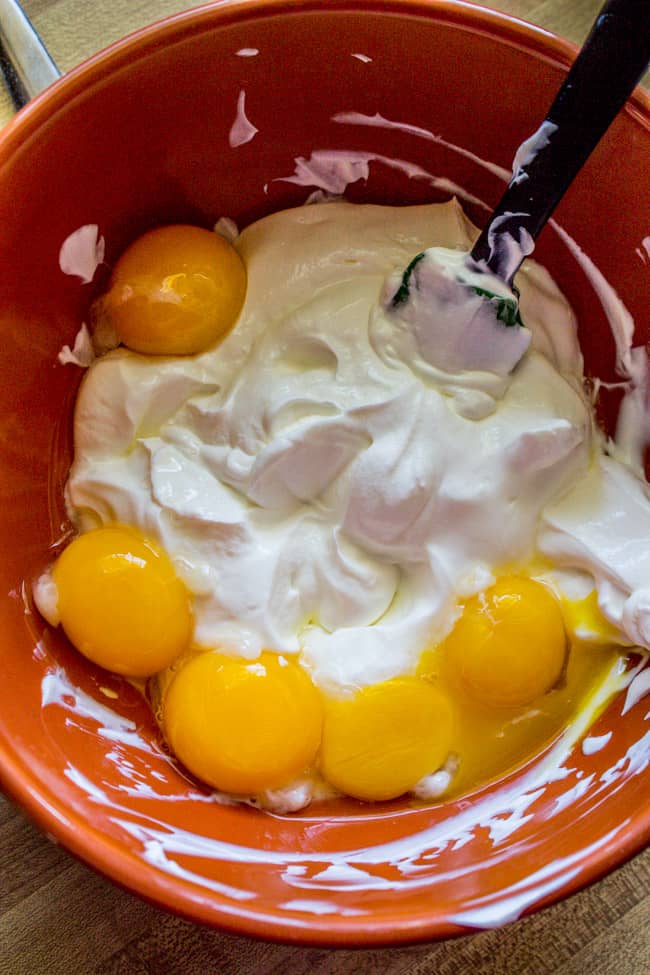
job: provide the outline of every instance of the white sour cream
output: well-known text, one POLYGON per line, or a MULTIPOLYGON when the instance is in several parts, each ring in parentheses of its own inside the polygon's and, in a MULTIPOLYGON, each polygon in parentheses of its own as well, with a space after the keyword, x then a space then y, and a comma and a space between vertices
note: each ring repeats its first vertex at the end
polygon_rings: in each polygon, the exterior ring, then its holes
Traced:
MULTIPOLYGON (((650 602, 636 572, 618 563, 624 554, 582 518, 575 485, 601 479, 608 465, 634 478, 612 459, 600 464, 601 443, 582 384, 582 363, 572 312, 545 270, 529 260, 518 276, 522 316, 533 337, 527 353, 511 371, 490 360, 474 370, 477 349, 469 344, 466 364, 454 350, 453 371, 442 368, 430 341, 413 322, 389 316, 382 307, 387 285, 419 251, 434 246, 468 251, 476 232, 454 201, 442 205, 393 208, 336 202, 274 214, 245 229, 235 243, 248 268, 248 297, 236 327, 220 346, 195 357, 152 359, 119 349, 93 362, 84 379, 75 413, 75 459, 66 490, 70 515, 82 531, 113 520, 134 525, 163 545, 194 597, 197 643, 254 659, 263 647, 286 653, 301 651, 317 685, 338 694, 413 670, 425 645, 449 632, 457 615, 459 598, 483 589, 503 566, 523 565, 542 548, 562 565, 594 575, 605 614, 622 630, 622 642, 650 644, 650 602), (608 598, 615 579, 616 599, 608 598)), ((605 508, 638 503, 640 488, 628 494, 601 492, 605 508)))

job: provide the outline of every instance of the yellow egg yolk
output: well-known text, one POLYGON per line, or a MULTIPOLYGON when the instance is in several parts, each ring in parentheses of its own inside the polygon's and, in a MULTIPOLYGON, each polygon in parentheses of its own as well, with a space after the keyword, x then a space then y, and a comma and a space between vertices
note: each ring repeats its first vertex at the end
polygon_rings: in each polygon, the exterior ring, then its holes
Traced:
POLYGON ((246 288, 246 273, 242 260, 231 244, 213 232, 193 226, 173 225, 153 230, 138 238, 124 253, 115 266, 107 293, 98 306, 100 318, 105 315, 122 343, 134 351, 151 355, 188 355, 203 351, 225 335, 234 325, 243 304, 246 288))
POLYGON ((189 596, 184 586, 176 576, 169 558, 134 529, 119 525, 114 525, 91 531, 74 539, 58 558, 52 572, 58 595, 58 606, 62 625, 70 640, 81 653, 100 666, 128 677, 147 677, 167 667, 190 644, 193 622, 189 596))
POLYGON ((218 789, 237 794, 252 795, 285 785, 313 763, 321 740, 322 717, 321 699, 305 671, 296 663, 267 650, 255 661, 231 658, 214 651, 205 651, 191 658, 177 673, 169 686, 162 703, 163 725, 166 737, 180 761, 199 778, 218 789))
POLYGON ((449 699, 434 685, 411 675, 392 679, 359 690, 353 697, 329 702, 326 707, 321 750, 320 767, 325 778, 339 790, 361 800, 384 800, 398 797, 416 785, 421 778, 439 768, 448 755, 453 735, 453 716, 449 699))
POLYGON ((528 706, 504 708, 482 704, 468 694, 449 671, 448 663, 435 651, 424 653, 419 672, 436 680, 452 699, 459 716, 451 750, 457 759, 458 767, 445 798, 466 794, 487 782, 504 775, 541 752, 583 709, 591 707, 590 701, 616 665, 620 655, 610 647, 598 647, 578 643, 571 648, 562 682, 528 706))
MULTIPOLYGON (((574 638, 567 602, 558 603, 547 588, 531 580, 511 576, 502 578, 491 590, 468 601, 451 637, 422 653, 418 674, 435 682, 453 701, 458 718, 451 749, 458 762, 458 768, 446 797, 461 795, 490 780, 503 775, 537 754, 557 736, 578 713, 589 707, 591 698, 616 665, 619 655, 611 640, 603 638, 601 647, 573 638, 566 650, 557 615, 561 611, 567 631, 574 638), (490 679, 471 683, 466 680, 462 665, 474 665, 472 644, 461 644, 461 633, 469 641, 476 633, 481 640, 485 635, 482 623, 458 630, 468 611, 481 617, 486 614, 494 596, 516 593, 534 595, 531 606, 539 595, 548 612, 545 624, 533 612, 518 630, 519 642, 510 646, 543 653, 549 634, 543 628, 551 620, 556 649, 548 656, 556 663, 539 670, 539 678, 531 679, 509 663, 509 653, 495 655, 490 679), (513 703, 516 695, 522 702, 524 688, 537 695, 523 703, 513 703), (513 677, 521 695, 512 694, 513 677), (484 694, 477 696, 477 684, 484 694), (539 643, 544 631, 546 640, 539 643)), ((504 603, 489 610, 495 622, 502 620, 504 603)), ((584 608, 579 604, 573 612, 583 615, 584 608)), ((475 672, 481 677, 485 671, 478 665, 475 672)))
POLYGON ((445 642, 443 651, 467 692, 478 701, 497 707, 521 706, 530 703, 550 689, 559 679, 566 659, 567 639, 560 605, 548 588, 532 579, 509 576, 501 578, 491 589, 468 600, 459 619, 445 642))

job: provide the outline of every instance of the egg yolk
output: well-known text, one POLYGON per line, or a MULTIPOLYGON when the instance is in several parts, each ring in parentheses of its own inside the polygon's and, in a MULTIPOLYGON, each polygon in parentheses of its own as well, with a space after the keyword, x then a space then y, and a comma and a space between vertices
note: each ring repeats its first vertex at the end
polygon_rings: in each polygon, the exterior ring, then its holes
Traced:
POLYGON ((79 651, 95 663, 119 674, 131 677, 147 677, 167 667, 190 643, 193 625, 189 594, 175 574, 170 559, 136 530, 115 524, 83 534, 70 543, 57 560, 52 573, 57 590, 60 619, 67 636, 79 651))
POLYGON ((230 658, 217 652, 207 651, 195 656, 179 670, 167 690, 162 707, 164 731, 171 747, 183 764, 199 778, 215 788, 235 794, 252 795, 284 785, 301 773, 313 762, 320 743, 322 724, 322 707, 320 697, 305 671, 297 664, 266 650, 256 662, 230 658))
POLYGON ((443 646, 451 667, 469 694, 478 701, 497 707, 513 707, 527 704, 544 694, 558 681, 564 666, 567 650, 567 640, 560 605, 547 587, 533 580, 510 576, 501 578, 491 589, 468 600, 461 616, 443 646))
POLYGON ((398 797, 409 790, 426 775, 438 769, 448 756, 453 734, 453 715, 449 699, 434 685, 416 677, 404 676, 361 689, 351 698, 329 702, 325 714, 320 764, 324 777, 339 790, 357 798, 367 800, 385 800, 398 797))
POLYGON ((231 244, 213 232, 193 226, 175 225, 155 229, 138 238, 124 253, 115 265, 108 291, 100 305, 100 316, 105 314, 123 344, 136 352, 152 355, 187 355, 203 351, 225 335, 235 323, 243 304, 246 288, 246 273, 242 260, 231 244))

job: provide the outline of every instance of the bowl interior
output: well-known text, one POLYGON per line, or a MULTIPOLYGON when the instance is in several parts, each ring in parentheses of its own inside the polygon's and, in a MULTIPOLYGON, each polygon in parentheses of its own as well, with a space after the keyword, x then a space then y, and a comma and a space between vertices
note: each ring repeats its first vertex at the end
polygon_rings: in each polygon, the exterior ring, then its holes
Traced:
MULTIPOLYGON (((641 846, 648 834, 648 734, 642 702, 624 713, 619 699, 599 718, 591 736, 610 735, 604 747, 585 755, 578 744, 550 783, 540 770, 545 757, 471 797, 422 809, 400 801, 369 808, 348 799, 286 818, 218 803, 170 764, 147 708, 131 686, 83 662, 32 610, 28 588, 67 529, 61 490, 71 454, 71 412, 81 370, 56 362, 62 344, 71 342, 110 266, 126 244, 145 228, 176 220, 210 226, 223 214, 243 225, 266 213, 302 203, 312 189, 287 180, 318 150, 365 153, 368 174, 346 187, 347 199, 400 204, 447 199, 450 179, 466 196, 467 213, 480 225, 499 196, 516 146, 536 128, 565 72, 571 49, 542 32, 461 2, 267 2, 207 6, 141 32, 88 62, 26 108, 0 139, 0 242, 3 354, 0 364, 0 567, 3 688, 0 715, 0 773, 3 784, 44 828, 119 882, 189 916, 249 933, 301 941, 386 942, 441 936, 506 921, 586 883, 641 846), (59 272, 58 249, 73 229, 94 223, 106 240, 106 263, 91 286, 59 272), (251 141, 232 147, 229 138, 243 91, 247 116, 259 131, 251 141), (425 175, 410 176, 395 160, 419 167, 425 175)), ((648 101, 639 95, 622 113, 557 212, 556 220, 624 299, 636 322, 636 345, 650 339, 648 226, 650 169, 648 101)), ((554 226, 546 228, 536 254, 568 296, 578 316, 587 374, 615 381, 615 345, 605 308, 607 301, 554 226)), ((614 394, 602 404, 602 422, 612 430, 617 402, 614 394)))

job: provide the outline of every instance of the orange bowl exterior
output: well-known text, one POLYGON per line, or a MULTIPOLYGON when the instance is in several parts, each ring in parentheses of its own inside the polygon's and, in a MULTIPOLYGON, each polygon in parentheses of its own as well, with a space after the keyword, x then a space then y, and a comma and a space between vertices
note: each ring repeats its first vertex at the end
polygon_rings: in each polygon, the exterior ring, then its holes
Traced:
MULTIPOLYGON (((154 721, 134 688, 84 662, 32 610, 29 587, 68 528, 61 494, 71 451, 71 411, 81 370, 56 362, 61 345, 71 342, 107 272, 103 267, 92 286, 60 273, 57 254, 64 238, 81 224, 96 223, 105 239, 108 268, 127 243, 150 226, 176 221, 210 226, 223 214, 243 225, 268 212, 303 202, 308 190, 282 180, 314 149, 356 149, 407 160, 463 186, 492 206, 504 183, 471 157, 404 131, 348 126, 333 122, 335 112, 375 113, 432 131, 466 150, 508 169, 515 147, 537 127, 575 52, 569 45, 538 29, 463 2, 424 0, 264 0, 203 6, 145 29, 94 57, 28 105, 0 135, 0 323, 4 351, 0 363, 0 571, 3 678, 0 700, 0 775, 3 786, 48 833, 120 884, 190 918, 251 935, 308 943, 381 944, 448 936, 504 922, 576 890, 642 848, 650 832, 647 708, 641 702, 622 715, 622 700, 613 701, 590 734, 612 734, 605 747, 587 756, 576 746, 562 775, 540 790, 534 788, 535 762, 469 797, 425 808, 399 801, 371 807, 343 799, 287 818, 209 801, 208 793, 174 768, 160 744, 154 721), (228 139, 241 89, 258 136, 233 149, 228 139), (236 56, 254 47, 258 56, 236 56)), ((646 95, 636 93, 558 210, 557 218, 623 297, 637 323, 637 343, 649 337, 650 260, 641 253, 650 211, 650 106, 646 95)), ((577 310, 588 372, 613 379, 614 345, 600 302, 583 271, 552 228, 546 228, 536 254, 552 273, 577 310)), ((431 185, 377 164, 347 195, 357 201, 411 203, 443 198, 431 185)), ((614 401, 602 412, 605 424, 613 422, 614 401)), ((469 206, 470 215, 480 224, 486 211, 469 206)))

